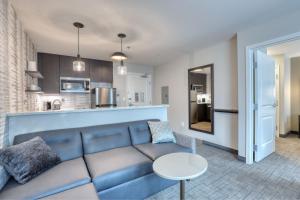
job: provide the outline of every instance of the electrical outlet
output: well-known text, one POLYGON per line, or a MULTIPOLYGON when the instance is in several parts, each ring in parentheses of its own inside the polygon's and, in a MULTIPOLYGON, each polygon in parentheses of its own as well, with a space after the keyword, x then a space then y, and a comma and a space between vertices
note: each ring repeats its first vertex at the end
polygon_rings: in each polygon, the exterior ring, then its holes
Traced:
POLYGON ((181 125, 181 127, 184 128, 185 126, 185 124, 182 120, 181 125))

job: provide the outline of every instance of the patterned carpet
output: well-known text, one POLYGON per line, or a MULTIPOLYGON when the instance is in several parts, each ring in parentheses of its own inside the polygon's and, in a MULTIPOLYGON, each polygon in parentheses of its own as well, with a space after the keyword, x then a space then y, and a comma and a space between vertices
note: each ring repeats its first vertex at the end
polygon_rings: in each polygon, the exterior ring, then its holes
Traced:
MULTIPOLYGON (((291 135, 286 138, 278 138, 276 142, 276 152, 272 154, 261 162, 251 165, 247 165, 240 161, 236 160, 235 156, 230 153, 199 143, 197 146, 197 152, 208 160, 208 171, 203 175, 191 181, 186 184, 186 199, 226 199, 230 200, 241 199, 251 200, 262 199, 280 199, 284 200, 291 199, 300 199, 300 140, 295 135, 291 135)), ((148 198, 147 200, 176 199, 179 199, 179 184, 176 185, 148 198)))

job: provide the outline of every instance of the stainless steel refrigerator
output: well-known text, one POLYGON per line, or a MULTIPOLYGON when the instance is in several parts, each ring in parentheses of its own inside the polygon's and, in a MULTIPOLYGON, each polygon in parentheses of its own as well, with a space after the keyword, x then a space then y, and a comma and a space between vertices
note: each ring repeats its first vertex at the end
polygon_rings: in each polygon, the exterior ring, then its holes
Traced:
POLYGON ((91 90, 91 108, 106 107, 113 107, 117 106, 116 103, 116 88, 109 88, 101 87, 97 87, 91 90))
POLYGON ((198 121, 198 111, 197 96, 197 91, 193 90, 190 90, 190 123, 197 123, 198 121))

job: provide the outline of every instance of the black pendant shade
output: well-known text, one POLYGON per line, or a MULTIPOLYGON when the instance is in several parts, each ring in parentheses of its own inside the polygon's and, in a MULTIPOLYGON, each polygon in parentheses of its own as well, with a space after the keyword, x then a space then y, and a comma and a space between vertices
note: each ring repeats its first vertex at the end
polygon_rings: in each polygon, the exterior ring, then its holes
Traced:
POLYGON ((122 33, 119 33, 118 36, 121 40, 121 51, 117 52, 115 52, 111 55, 111 59, 118 61, 126 60, 127 58, 126 53, 125 55, 122 51, 124 50, 123 49, 122 39, 126 37, 126 34, 122 33))

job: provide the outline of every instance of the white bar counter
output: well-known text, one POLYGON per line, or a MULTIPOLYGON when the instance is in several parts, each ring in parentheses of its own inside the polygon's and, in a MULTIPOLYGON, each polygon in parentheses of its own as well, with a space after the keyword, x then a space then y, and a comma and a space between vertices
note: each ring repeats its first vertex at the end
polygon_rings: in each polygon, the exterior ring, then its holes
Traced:
POLYGON ((76 128, 99 125, 125 122, 149 119, 159 119, 163 121, 167 121, 167 111, 168 105, 153 105, 149 106, 141 106, 119 107, 108 108, 88 109, 61 110, 57 111, 30 112, 18 113, 11 113, 7 114, 6 123, 6 127, 4 139, 6 145, 12 144, 15 135, 17 135, 35 132, 45 131, 61 129, 76 128))

